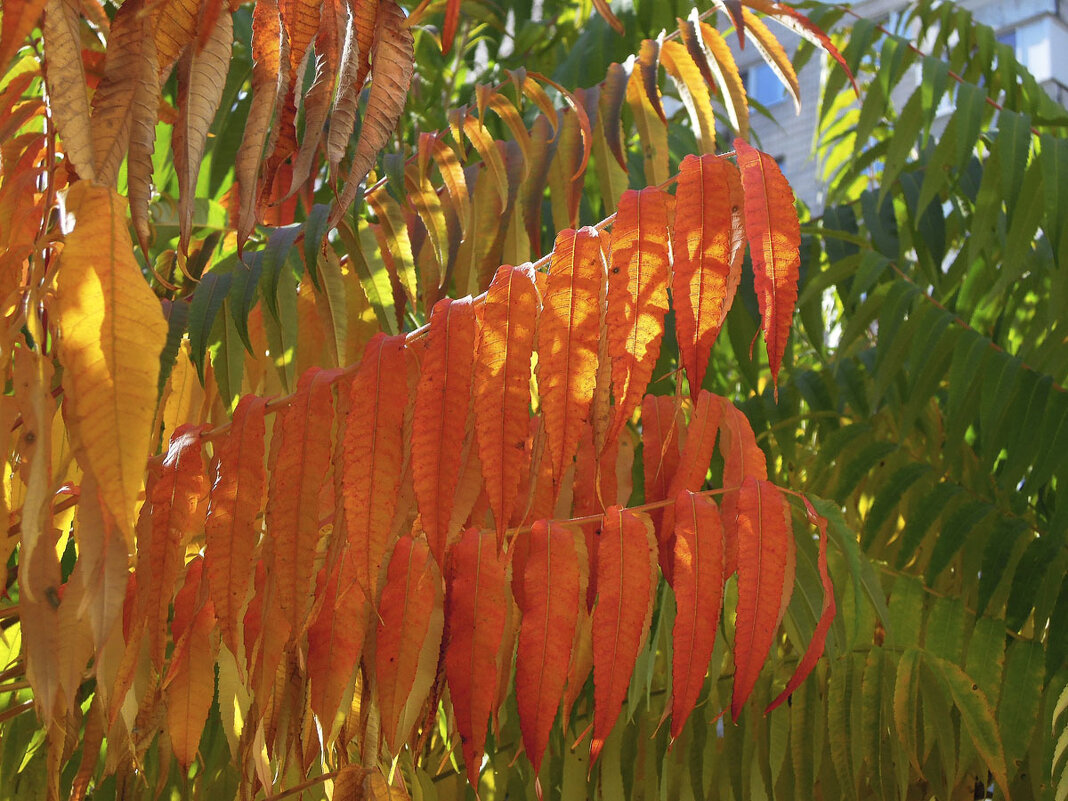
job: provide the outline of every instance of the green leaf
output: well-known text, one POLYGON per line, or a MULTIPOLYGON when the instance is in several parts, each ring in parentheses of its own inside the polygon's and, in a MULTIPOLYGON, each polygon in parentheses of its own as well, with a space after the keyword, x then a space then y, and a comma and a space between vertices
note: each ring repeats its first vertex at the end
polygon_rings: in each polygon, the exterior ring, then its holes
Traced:
POLYGON ((1068 205, 1068 139, 1043 133, 1040 140, 1041 148, 1039 159, 1042 165, 1043 179, 1043 194, 1045 202, 1045 230, 1050 239, 1058 267, 1062 269, 1068 268, 1068 238, 1064 230, 1064 212, 1068 205))
POLYGON ((917 724, 919 704, 919 669, 921 653, 917 648, 908 648, 902 655, 899 661, 893 697, 893 709, 894 727, 909 759, 917 773, 923 775, 920 763, 917 733, 917 724))
POLYGON ((984 761, 1002 792, 1008 797, 1008 775, 1004 750, 997 726, 988 700, 979 688, 957 665, 926 653, 924 663, 932 668, 948 690, 954 704, 960 712, 963 726, 968 733, 977 751, 984 761))
POLYGON ((932 550, 925 576, 928 584, 933 585, 936 578, 948 567, 951 560, 970 538, 974 537, 973 532, 989 515, 995 511, 994 507, 985 501, 971 500, 958 507, 941 526, 941 531, 932 550))
POLYGON ((304 236, 303 243, 305 264, 314 286, 316 290, 320 290, 319 277, 316 267, 327 231, 327 224, 330 210, 330 206, 323 204, 314 204, 303 225, 304 229, 304 236))
POLYGON ((168 324, 167 338, 160 359, 160 373, 158 381, 158 394, 160 397, 176 362, 179 347, 188 325, 190 308, 190 304, 183 301, 176 301, 164 300, 162 304, 164 316, 168 324))
POLYGON ((917 143, 918 136, 924 125, 923 100, 923 86, 915 90, 906 103, 891 130, 892 137, 886 154, 878 199, 878 203, 882 204, 894 185, 917 143))
POLYGON ((214 270, 203 275, 194 292, 189 311, 189 330, 191 357, 202 383, 204 379, 204 358, 216 316, 230 290, 233 273, 224 271, 221 265, 214 270))
MULTIPOLYGON (((219 392, 228 413, 233 411, 242 393, 242 381, 244 369, 244 349, 228 310, 224 309, 224 313, 215 320, 212 333, 212 342, 208 349, 210 354, 215 380, 219 388, 219 392)), ((223 305, 228 305, 231 301, 226 297, 223 305)))
POLYGON ((852 755, 852 746, 855 738, 852 726, 851 710, 853 699, 852 668, 853 658, 857 655, 853 654, 832 664, 829 679, 827 695, 827 726, 830 755, 844 797, 856 799, 858 795, 852 755))
POLYGON ((898 569, 903 568, 913 557, 937 518, 945 511, 948 504, 964 491, 955 483, 943 482, 936 485, 931 492, 920 498, 917 504, 911 508, 906 516, 907 521, 901 536, 901 543, 895 563, 898 569))
POLYGON ((859 619, 863 592, 875 610, 882 625, 888 631, 891 627, 890 616, 882 586, 868 558, 860 549, 856 535, 848 526, 843 517, 840 507, 830 501, 809 495, 810 500, 818 513, 828 521, 828 537, 845 558, 850 571, 855 589, 855 610, 859 619))
POLYGON ((234 270, 229 305, 235 328, 247 351, 254 355, 248 327, 248 318, 257 301, 259 293, 259 285, 263 270, 264 250, 253 252, 246 252, 234 270))
POLYGON ((347 250, 351 262, 369 303, 374 310, 382 330, 392 335, 399 333, 390 276, 374 241, 373 232, 361 224, 358 237, 346 224, 341 223, 337 230, 347 250))
POLYGON ((918 641, 923 628, 924 588, 920 581, 912 576, 902 575, 895 580, 891 596, 889 608, 891 627, 887 632, 885 643, 888 647, 906 647, 918 641))
POLYGON ((1013 774, 1023 765, 1031 737, 1038 720, 1045 673, 1045 654, 1041 644, 1028 639, 1018 639, 1013 641, 1008 649, 1005 662, 1004 681, 998 713, 998 725, 1001 732, 1008 769, 1013 774))
MULTIPOLYGON (((993 151, 997 154, 1001 175, 1001 198, 1019 198, 1031 146, 1032 136, 1030 129, 1031 121, 1028 115, 1005 109, 998 113, 998 133, 994 143, 993 151)), ((1010 220, 1014 212, 1015 203, 1006 203, 1006 209, 1010 220)))
POLYGON ((933 473, 932 468, 927 463, 917 462, 910 462, 897 470, 883 485, 878 492, 865 520, 862 545, 866 550, 871 547, 879 531, 897 508, 907 492, 918 480, 933 473))

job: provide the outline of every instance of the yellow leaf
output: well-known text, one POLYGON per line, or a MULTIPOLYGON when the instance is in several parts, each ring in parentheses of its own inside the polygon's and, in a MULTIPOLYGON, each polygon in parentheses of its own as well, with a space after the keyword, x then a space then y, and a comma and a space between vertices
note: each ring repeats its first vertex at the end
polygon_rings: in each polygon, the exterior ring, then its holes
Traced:
POLYGON ((167 327, 158 301, 143 278, 133 255, 133 246, 126 224, 126 201, 113 190, 81 180, 70 187, 64 205, 64 229, 68 232, 58 271, 56 308, 59 332, 58 352, 63 374, 65 416, 80 447, 79 459, 84 471, 93 473, 99 484, 102 502, 111 514, 131 547, 134 539, 134 511, 143 480, 156 401, 160 354, 166 341, 167 327))
POLYGON ((45 43, 46 77, 51 115, 61 138, 67 158, 71 161, 81 177, 90 179, 94 177, 93 151, 90 128, 90 113, 81 48, 77 4, 71 0, 48 0, 45 6, 43 33, 45 43))

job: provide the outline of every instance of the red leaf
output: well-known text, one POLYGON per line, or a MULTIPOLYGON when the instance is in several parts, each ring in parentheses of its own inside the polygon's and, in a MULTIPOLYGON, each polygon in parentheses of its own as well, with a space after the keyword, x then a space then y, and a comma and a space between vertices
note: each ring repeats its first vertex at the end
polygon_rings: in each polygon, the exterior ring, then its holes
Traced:
POLYGON ((651 521, 646 515, 629 511, 619 506, 611 506, 605 513, 598 551, 597 585, 598 599, 593 614, 594 692, 595 704, 594 725, 590 756, 591 764, 596 760, 618 717, 627 693, 636 660, 646 640, 657 582, 656 547, 651 521))
POLYGON ((531 268, 503 265, 498 270, 487 292, 474 370, 475 428, 486 491, 496 524, 498 541, 502 544, 504 532, 515 509, 520 480, 528 461, 525 445, 529 427, 530 392, 530 368, 536 322, 540 302, 531 268))
POLYGON ((587 226, 577 231, 567 229, 557 236, 551 261, 544 307, 540 324, 538 346, 539 357, 538 378, 553 473, 554 493, 558 494, 565 474, 575 456, 583 425, 587 422, 596 384, 601 308, 605 277, 597 233, 587 226))
POLYGON ((416 496, 424 530, 435 558, 439 564, 444 562, 454 499, 460 478, 462 451, 471 399, 476 322, 472 301, 468 297, 458 300, 443 298, 433 308, 427 340, 427 348, 416 396, 412 440, 412 463, 416 496))
MULTIPOLYGON (((667 496, 674 499, 682 490, 699 491, 703 486, 714 449, 721 414, 717 396, 701 389, 686 432, 686 440, 679 461, 679 466, 672 480, 667 496)), ((668 506, 664 511, 661 527, 657 532, 661 568, 668 582, 673 586, 672 561, 674 547, 672 541, 675 526, 673 506, 668 506)))
POLYGON ((406 535, 398 540, 388 566, 379 609, 379 619, 376 632, 375 675, 383 736, 393 753, 399 753, 410 733, 433 682, 443 627, 443 616, 441 576, 426 541, 406 535))
POLYGON ((407 370, 403 334, 391 338, 379 332, 367 345, 362 360, 349 388, 349 408, 346 416, 342 456, 342 490, 347 547, 344 558, 352 564, 352 576, 362 597, 373 601, 377 596, 380 569, 387 550, 399 493, 404 455, 404 417, 408 402, 407 370))
POLYGON ((716 504, 709 498, 683 490, 675 499, 674 589, 677 610, 672 632, 673 651, 672 672, 671 738, 678 737, 694 707, 704 683, 715 642, 724 592, 723 572, 724 546, 723 528, 716 504))
POLYGON ((257 518, 264 504, 265 489, 264 450, 266 399, 249 395, 242 398, 234 411, 231 427, 223 439, 215 443, 215 457, 212 464, 213 479, 208 504, 205 528, 205 558, 213 601, 223 642, 236 657, 241 655, 241 619, 247 602, 252 574, 254 548, 259 537, 257 518))
POLYGON ((521 605, 522 618, 518 639, 516 666, 516 696, 524 747, 537 775, 539 770, 566 681, 580 605, 580 571, 573 533, 569 527, 540 519, 535 523, 528 537, 528 551, 523 562, 521 605))
POLYGON ((502 663, 511 661, 511 651, 504 653, 502 648, 512 604, 508 583, 506 557, 498 554, 494 532, 472 528, 465 531, 450 553, 447 581, 445 610, 449 639, 445 652, 445 671, 450 690, 457 728, 462 740, 464 759, 470 784, 477 790, 488 722, 498 697, 498 679, 502 663))
POLYGON ((615 416, 605 440, 610 442, 616 437, 640 402, 651 377, 659 353, 664 330, 663 323, 668 307, 667 287, 669 270, 668 195, 653 186, 640 191, 626 190, 620 199, 613 229, 606 318, 609 354, 611 358, 612 386, 616 402, 615 416))
POLYGON ((317 545, 320 537, 319 493, 328 473, 332 451, 333 413, 332 382, 339 372, 311 368, 301 376, 294 397, 277 422, 268 467, 271 478, 265 515, 267 534, 265 554, 267 573, 273 587, 273 607, 289 624, 291 638, 295 638, 303 632, 311 605, 317 545))
POLYGON ((765 714, 771 712, 790 696, 810 674, 823 652, 828 632, 837 611, 833 591, 833 585, 829 575, 827 559, 827 520, 818 514, 807 497, 803 497, 809 521, 818 527, 820 534, 817 566, 823 587, 824 595, 821 613, 809 645, 791 678, 784 689, 765 710, 765 714))
POLYGON ((139 530, 135 626, 142 621, 147 626, 151 659, 158 670, 163 668, 167 638, 167 624, 175 585, 183 567, 183 545, 202 525, 203 508, 201 503, 207 495, 208 487, 200 439, 200 426, 182 425, 174 432, 159 476, 149 489, 147 501, 150 507, 150 526, 144 530, 148 532, 147 543, 139 530))
POLYGON ((737 571, 737 551, 738 533, 737 514, 739 491, 744 479, 749 476, 764 480, 768 478, 764 452, 759 448, 747 417, 726 398, 718 397, 722 411, 719 447, 724 463, 722 484, 726 491, 721 498, 722 516, 726 540, 725 570, 724 580, 737 571))
POLYGON ((790 509, 780 490, 769 482, 747 476, 742 485, 738 503, 738 595, 734 660, 735 671, 731 710, 736 721, 755 685, 763 664, 769 654, 775 635, 793 590, 795 545, 791 529, 790 509))
POLYGON ((754 271, 754 287, 759 305, 770 367, 777 394, 777 378, 789 333, 798 293, 800 230, 793 192, 775 160, 737 138, 734 144, 741 173, 744 196, 745 225, 754 271))
POLYGON ((676 195, 676 213, 673 243, 674 265, 672 293, 677 315, 677 326, 680 355, 689 382, 691 398, 701 388, 712 349, 734 297, 740 274, 742 249, 734 247, 733 210, 741 204, 741 183, 736 169, 724 160, 712 155, 700 156, 687 155, 681 164, 676 195))

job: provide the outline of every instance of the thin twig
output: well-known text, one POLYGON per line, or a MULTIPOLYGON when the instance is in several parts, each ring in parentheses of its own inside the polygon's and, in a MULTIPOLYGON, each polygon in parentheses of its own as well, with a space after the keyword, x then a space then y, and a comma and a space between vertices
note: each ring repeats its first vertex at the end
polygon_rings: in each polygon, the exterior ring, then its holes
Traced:
POLYGON ((295 795, 324 782, 335 778, 339 774, 339 770, 319 775, 308 780, 273 795, 267 797, 263 801, 277 801, 295 795))

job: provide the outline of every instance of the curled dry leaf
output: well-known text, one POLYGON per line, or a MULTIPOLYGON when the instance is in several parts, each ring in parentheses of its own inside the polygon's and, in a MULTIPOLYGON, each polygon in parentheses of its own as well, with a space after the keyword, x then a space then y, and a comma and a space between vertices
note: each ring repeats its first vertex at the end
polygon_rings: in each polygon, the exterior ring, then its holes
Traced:
POLYGON ((372 85, 355 153, 343 193, 334 210, 331 221, 334 226, 355 198, 359 187, 370 170, 378 153, 389 139, 403 110, 412 76, 414 59, 414 40, 403 11, 393 0, 382 0, 379 5, 376 21, 373 58, 371 72, 372 85))

